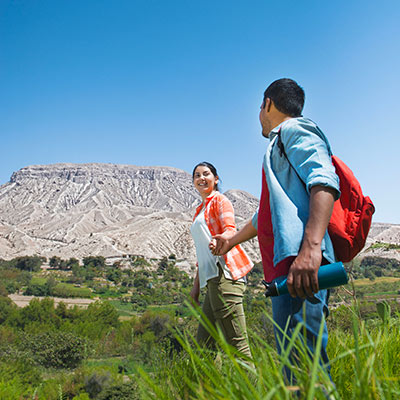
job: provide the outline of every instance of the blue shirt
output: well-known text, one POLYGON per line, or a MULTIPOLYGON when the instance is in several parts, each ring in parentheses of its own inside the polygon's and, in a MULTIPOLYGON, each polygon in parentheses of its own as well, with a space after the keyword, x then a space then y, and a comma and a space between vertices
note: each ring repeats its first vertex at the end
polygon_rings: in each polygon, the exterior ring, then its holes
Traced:
MULTIPOLYGON (((331 161, 331 151, 329 143, 326 137, 314 122, 306 118, 301 117, 289 119, 283 122, 269 133, 270 142, 263 160, 263 167, 269 192, 269 202, 273 234, 273 262, 274 266, 288 257, 297 256, 301 245, 305 228, 309 215, 310 189, 314 186, 323 186, 333 188, 336 192, 336 199, 340 197, 339 180, 331 161), (293 168, 278 147, 278 134, 279 130, 284 149, 293 168)), ((336 262, 332 244, 327 231, 321 243, 321 250, 324 258, 329 262, 336 262)), ((258 210, 252 218, 252 225, 258 229, 258 210)), ((264 244, 260 243, 260 247, 264 244)))

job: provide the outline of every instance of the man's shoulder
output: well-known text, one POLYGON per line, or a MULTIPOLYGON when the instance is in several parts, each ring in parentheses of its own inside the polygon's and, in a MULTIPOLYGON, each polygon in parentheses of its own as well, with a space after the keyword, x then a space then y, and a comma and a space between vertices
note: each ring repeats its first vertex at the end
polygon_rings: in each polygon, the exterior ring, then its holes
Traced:
POLYGON ((292 118, 286 121, 282 126, 281 133, 282 139, 284 142, 298 139, 299 140, 304 140, 308 137, 312 142, 317 136, 321 140, 328 144, 328 139, 316 123, 308 118, 301 117, 297 118, 292 118))
POLYGON ((314 132, 316 131, 320 131, 320 129, 316 123, 310 119, 308 118, 302 117, 298 117, 296 118, 291 118, 285 122, 282 126, 282 132, 290 131, 303 130, 314 132))

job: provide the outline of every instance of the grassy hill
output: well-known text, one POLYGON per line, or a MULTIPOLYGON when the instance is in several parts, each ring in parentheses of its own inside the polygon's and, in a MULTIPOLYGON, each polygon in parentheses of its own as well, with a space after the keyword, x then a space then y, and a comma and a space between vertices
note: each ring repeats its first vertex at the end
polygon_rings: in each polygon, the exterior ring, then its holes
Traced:
POLYGON ((223 352, 216 359, 197 347, 193 340, 197 325, 197 315, 187 302, 193 279, 178 268, 175 255, 158 260, 138 256, 109 264, 103 257, 88 257, 80 261, 26 257, 0 263, 0 399, 248 399, 282 399, 299 398, 325 398, 324 389, 337 399, 394 399, 400 396, 400 362, 398 356, 400 349, 399 269, 397 263, 374 259, 365 262, 358 260, 348 267, 355 279, 346 286, 332 291, 330 316, 327 321, 330 331, 329 352, 335 389, 319 367, 318 359, 306 356, 300 340, 293 342, 301 356, 301 369, 292 366, 298 385, 288 387, 282 376, 281 367, 288 364, 287 356, 277 354, 275 349, 270 302, 265 299, 261 283, 263 267, 258 263, 248 277, 248 286, 245 296, 245 309, 253 357, 252 363, 239 362, 233 351, 214 333, 223 352), (18 292, 46 296, 42 299, 35 298, 24 308, 18 307, 6 296, 18 292), (89 298, 94 302, 84 307, 55 303, 53 299, 61 290, 69 299, 89 298), (381 268, 381 276, 374 275, 381 268))

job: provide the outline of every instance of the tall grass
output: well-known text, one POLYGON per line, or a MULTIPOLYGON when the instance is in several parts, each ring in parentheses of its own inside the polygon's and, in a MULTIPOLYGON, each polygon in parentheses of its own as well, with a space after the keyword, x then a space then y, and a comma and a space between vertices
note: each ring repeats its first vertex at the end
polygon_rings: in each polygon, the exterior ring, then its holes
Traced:
MULTIPOLYGON (((383 322, 369 327, 359 321, 354 312, 352 333, 340 331, 331 332, 330 337, 329 353, 331 358, 331 373, 334 384, 326 371, 321 365, 318 349, 321 345, 321 334, 316 345, 316 354, 311 358, 301 335, 304 326, 298 325, 289 341, 286 351, 279 355, 276 351, 274 343, 268 343, 259 335, 250 333, 250 338, 253 356, 251 360, 244 358, 228 345, 220 331, 216 330, 208 324, 207 328, 217 343, 217 351, 213 352, 200 348, 192 336, 184 332, 179 333, 178 339, 184 351, 170 359, 164 357, 153 373, 139 371, 141 378, 141 398, 166 400, 171 399, 228 400, 251 399, 259 400, 276 399, 340 399, 385 400, 400 398, 400 318, 391 318, 387 323, 383 322), (296 381, 294 386, 288 385, 284 377, 284 367, 290 370, 296 381), (296 354, 297 362, 293 364, 291 355, 296 354)), ((198 311, 191 309, 195 316, 200 319, 198 311)))

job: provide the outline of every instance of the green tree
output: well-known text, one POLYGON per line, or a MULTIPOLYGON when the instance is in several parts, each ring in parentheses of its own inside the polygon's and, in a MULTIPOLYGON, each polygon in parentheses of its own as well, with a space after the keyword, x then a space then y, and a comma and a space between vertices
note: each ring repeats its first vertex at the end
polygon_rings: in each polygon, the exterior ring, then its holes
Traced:
POLYGON ((110 327, 115 327, 119 325, 119 317, 118 312, 114 306, 108 302, 103 302, 97 301, 90 304, 87 309, 85 314, 85 319, 88 321, 94 321, 92 322, 100 321, 104 325, 110 327))
POLYGON ((18 257, 12 260, 12 266, 14 267, 22 270, 26 270, 31 272, 35 272, 39 271, 41 266, 43 263, 45 259, 43 257, 35 256, 26 256, 24 257, 18 257))
POLYGON ((61 258, 57 256, 54 256, 50 258, 49 262, 49 266, 52 268, 57 268, 59 267, 61 262, 61 258))
POLYGON ((59 319, 55 312, 54 303, 54 299, 47 298, 40 300, 35 298, 30 301, 29 305, 23 308, 19 312, 18 325, 24 329, 25 327, 34 323, 45 326, 59 326, 59 319))
POLYGON ((16 309, 16 305, 14 304, 10 298, 1 296, 0 299, 0 324, 3 324, 8 318, 16 309))
POLYGON ((75 265, 79 265, 79 260, 73 257, 71 258, 67 261, 67 265, 70 269, 71 268, 75 265))
POLYGON ((84 257, 82 261, 84 266, 87 267, 91 266, 98 269, 103 269, 105 266, 105 258, 101 256, 90 256, 88 257, 84 257))

